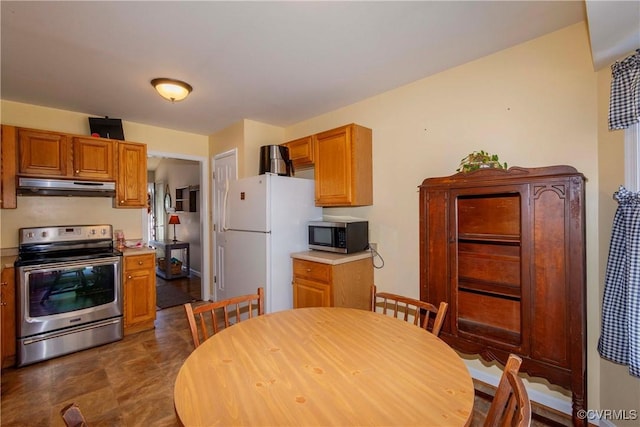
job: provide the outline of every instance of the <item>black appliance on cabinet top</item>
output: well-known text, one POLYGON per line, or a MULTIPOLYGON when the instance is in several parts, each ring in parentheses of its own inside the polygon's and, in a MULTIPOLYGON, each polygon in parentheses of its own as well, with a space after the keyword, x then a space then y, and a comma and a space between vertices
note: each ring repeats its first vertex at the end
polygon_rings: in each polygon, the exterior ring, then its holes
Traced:
POLYGON ((293 176, 294 174, 293 162, 290 158, 288 147, 280 145, 266 145, 261 147, 260 156, 259 175, 270 173, 285 176, 293 176))

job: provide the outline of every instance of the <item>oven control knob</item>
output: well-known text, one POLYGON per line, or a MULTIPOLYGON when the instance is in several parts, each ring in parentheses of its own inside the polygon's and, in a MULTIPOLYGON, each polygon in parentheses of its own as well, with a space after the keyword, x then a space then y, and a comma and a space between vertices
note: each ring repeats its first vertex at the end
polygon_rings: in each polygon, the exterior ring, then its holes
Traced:
POLYGON ((29 239, 33 239, 35 237, 35 233, 33 232, 28 232, 27 234, 27 238, 29 239))
POLYGON ((48 232, 46 231, 42 231, 41 233, 41 237, 43 238, 47 238, 48 236, 48 232))
POLYGON ((90 232, 91 235, 95 235, 96 234, 96 230, 95 229, 91 229, 90 232))

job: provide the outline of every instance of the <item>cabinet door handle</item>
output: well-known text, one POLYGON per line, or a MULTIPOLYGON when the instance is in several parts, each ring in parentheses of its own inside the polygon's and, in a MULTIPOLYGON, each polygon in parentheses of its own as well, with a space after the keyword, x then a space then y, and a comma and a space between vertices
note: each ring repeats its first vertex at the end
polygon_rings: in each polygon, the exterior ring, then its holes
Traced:
POLYGON ((6 282, 0 282, 0 286, 7 286, 8 283, 6 282))
POLYGON ((128 279, 132 279, 132 275, 128 275, 128 279))
POLYGON ((309 268, 306 269, 307 272, 311 272, 311 269, 309 268))
POLYGON ((143 265, 143 261, 138 261, 138 265, 143 265))

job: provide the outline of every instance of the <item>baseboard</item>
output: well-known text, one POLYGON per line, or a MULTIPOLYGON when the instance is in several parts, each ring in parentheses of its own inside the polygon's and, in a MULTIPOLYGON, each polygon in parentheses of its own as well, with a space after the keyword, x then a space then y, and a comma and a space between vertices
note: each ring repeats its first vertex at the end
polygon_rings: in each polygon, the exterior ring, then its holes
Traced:
MULTIPOLYGON (((547 395, 537 390, 526 389, 532 404, 532 417, 543 420, 545 424, 555 426, 564 426, 572 424, 572 412, 571 403, 547 395)), ((474 382, 474 387, 478 396, 491 400, 494 394, 500 379, 501 378, 473 368, 468 367, 474 382)))
MULTIPOLYGON (((558 412, 571 416, 572 412, 572 408, 571 403, 546 394, 539 391, 527 387, 527 392, 531 401, 550 409, 552 409, 558 412)), ((494 388, 498 385, 500 378, 491 374, 471 367, 467 367, 472 377, 473 378, 494 388)))

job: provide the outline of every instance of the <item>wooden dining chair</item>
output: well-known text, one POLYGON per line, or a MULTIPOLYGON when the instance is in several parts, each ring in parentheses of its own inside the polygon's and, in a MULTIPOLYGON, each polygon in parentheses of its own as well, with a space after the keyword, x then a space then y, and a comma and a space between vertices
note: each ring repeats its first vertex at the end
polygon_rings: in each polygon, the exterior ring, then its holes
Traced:
POLYGON ((515 355, 510 354, 485 420, 483 427, 504 427, 508 426, 517 427, 527 427, 531 425, 531 404, 525 387, 522 380, 518 375, 519 368, 522 362, 521 358, 515 355))
POLYGON ((429 322, 431 315, 435 316, 432 327, 430 332, 438 336, 443 324, 448 306, 447 302, 441 302, 438 307, 430 303, 412 298, 390 293, 382 292, 378 292, 374 284, 371 288, 371 310, 375 312, 378 307, 382 307, 382 314, 392 313, 395 318, 401 316, 404 321, 412 321, 414 325, 419 325, 421 314, 423 315, 420 326, 428 331, 429 322))
POLYGON ((194 345, 197 348, 200 344, 220 330, 222 324, 226 328, 245 319, 264 314, 264 288, 258 287, 257 293, 228 298, 223 300, 196 305, 189 303, 184 304, 185 310, 189 324, 194 345), (209 320, 210 326, 207 324, 209 320))

